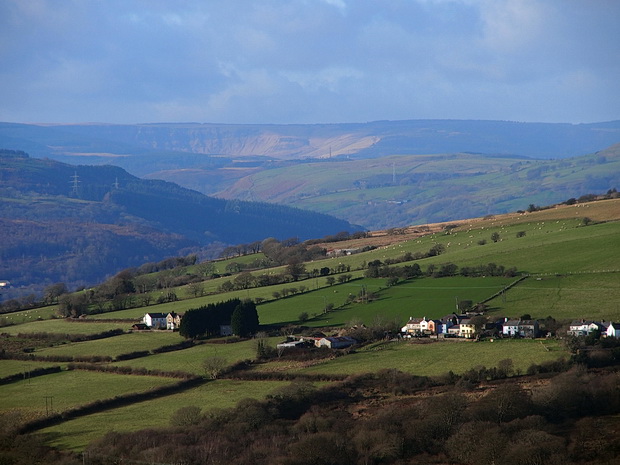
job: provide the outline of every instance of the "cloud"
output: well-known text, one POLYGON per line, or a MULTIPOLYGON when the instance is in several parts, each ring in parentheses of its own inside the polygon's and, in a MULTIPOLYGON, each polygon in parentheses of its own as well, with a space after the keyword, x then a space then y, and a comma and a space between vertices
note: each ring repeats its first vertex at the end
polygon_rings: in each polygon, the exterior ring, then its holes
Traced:
POLYGON ((73 0, 6 0, 0 3, 0 119, 10 121, 81 121, 142 122, 149 121, 278 122, 285 123, 427 118, 516 119, 527 121, 599 121, 620 118, 620 34, 617 23, 620 18, 620 3, 612 0, 394 0, 302 0, 249 2, 245 0, 184 1, 171 3, 163 0, 110 0, 102 3, 73 0))

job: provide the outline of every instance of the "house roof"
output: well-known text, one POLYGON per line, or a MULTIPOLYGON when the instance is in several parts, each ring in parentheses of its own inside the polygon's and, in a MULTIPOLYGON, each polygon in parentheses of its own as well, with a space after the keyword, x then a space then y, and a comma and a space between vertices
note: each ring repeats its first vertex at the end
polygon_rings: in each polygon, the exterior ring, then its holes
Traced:
POLYGON ((357 342, 356 340, 348 336, 336 336, 332 337, 328 337, 322 338, 331 342, 349 342, 353 343, 357 342))
POLYGON ((145 313, 152 318, 166 318, 167 315, 163 313, 145 313))

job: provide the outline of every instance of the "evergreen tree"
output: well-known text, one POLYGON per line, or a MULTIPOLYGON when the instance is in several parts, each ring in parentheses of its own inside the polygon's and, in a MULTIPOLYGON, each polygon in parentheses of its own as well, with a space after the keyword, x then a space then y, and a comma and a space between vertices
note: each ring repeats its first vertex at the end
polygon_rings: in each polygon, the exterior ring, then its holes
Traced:
POLYGON ((259 325, 259 320, 256 306, 252 300, 243 300, 235 309, 232 314, 231 323, 233 333, 241 337, 246 337, 257 332, 259 325))

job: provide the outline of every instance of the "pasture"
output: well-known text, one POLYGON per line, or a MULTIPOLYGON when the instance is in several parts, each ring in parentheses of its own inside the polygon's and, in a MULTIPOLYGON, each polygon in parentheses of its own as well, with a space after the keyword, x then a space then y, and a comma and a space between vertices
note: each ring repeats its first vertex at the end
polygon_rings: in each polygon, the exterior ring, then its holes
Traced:
POLYGON ((39 333, 47 332, 49 333, 79 335, 84 334, 88 335, 100 333, 116 329, 121 329, 126 330, 130 329, 130 324, 113 322, 107 323, 80 321, 75 321, 64 319, 50 319, 48 320, 36 321, 2 328, 2 332, 12 335, 22 334, 39 333))
MULTIPOLYGON (((189 309, 234 298, 263 299, 258 308, 261 325, 303 325, 311 330, 315 328, 338 329, 353 321, 371 325, 378 318, 404 325, 409 317, 440 318, 455 311, 457 301, 470 300, 475 304, 492 296, 518 278, 488 277, 417 278, 388 287, 386 278, 371 279, 362 277, 368 261, 400 258, 407 252, 424 254, 437 243, 446 247, 440 255, 417 260, 423 271, 431 264, 453 263, 461 267, 495 263, 531 276, 489 302, 491 316, 517 317, 528 312, 535 318, 620 320, 620 264, 620 222, 604 222, 584 226, 582 220, 587 216, 596 221, 608 221, 610 212, 620 217, 620 201, 614 201, 463 221, 450 232, 442 231, 393 243, 364 253, 307 262, 306 270, 349 266, 350 281, 329 286, 325 276, 273 286, 216 294, 217 288, 235 275, 204 282, 205 295, 191 299, 188 287, 173 289, 184 300, 89 316, 102 322, 53 319, 54 306, 5 315, 18 323, 1 329, 9 335, 40 333, 88 335, 116 329, 129 330, 130 322, 116 322, 111 319, 140 320, 145 312, 183 313, 189 309), (304 286, 306 291, 275 300, 274 293, 304 286), (374 298, 352 301, 363 290, 374 298), (305 311, 310 319, 301 323, 299 316, 305 311), (494 232, 500 235, 495 243, 491 237, 494 232), (334 308, 324 314, 326 306, 334 308)), ((253 366, 252 370, 308 374, 353 374, 391 368, 418 375, 436 376, 451 371, 459 374, 479 365, 491 367, 506 359, 512 359, 517 372, 525 372, 529 366, 570 356, 560 340, 501 340, 477 342, 452 339, 434 342, 406 341, 374 344, 333 359, 300 364, 279 358, 253 366)), ((125 431, 166 426, 175 410, 194 404, 205 411, 232 406, 244 397, 260 398, 289 383, 219 380, 179 393, 75 419, 43 430, 52 444, 78 451, 110 429, 125 431)), ((73 370, 23 380, 0 387, 0 410, 21 410, 28 419, 95 401, 177 382, 171 378, 92 372, 73 370)), ((256 358, 256 340, 231 342, 203 341, 191 348, 112 363, 116 366, 206 375, 202 363, 209 357, 221 357, 228 365, 256 358)), ((114 356, 137 351, 147 351, 183 341, 179 333, 155 331, 126 333, 106 339, 62 344, 36 349, 35 355, 80 356, 114 356)), ((58 363, 4 360, 0 361, 0 377, 58 363)), ((272 347, 284 338, 274 335, 266 342, 272 347)), ((253 274, 282 272, 282 268, 257 271, 253 274)), ((251 255, 238 260, 248 263, 254 259, 251 255)), ((235 258, 217 265, 219 269, 235 258)), ((190 266, 184 272, 198 271, 190 266)))
POLYGON ((32 416, 41 416, 53 412, 58 413, 74 407, 95 401, 133 392, 141 392, 178 381, 170 378, 147 376, 131 376, 115 374, 72 370, 37 377, 5 385, 0 388, 0 404, 3 410, 18 409, 32 416))
POLYGON ((101 437, 108 431, 120 432, 168 426, 172 415, 175 411, 183 407, 198 406, 204 414, 217 409, 234 407, 240 400, 249 398, 261 399, 280 387, 290 383, 271 381, 256 381, 248 382, 232 380, 216 380, 186 391, 171 396, 167 396, 78 418, 41 430, 48 438, 50 444, 64 449, 81 450, 90 442, 101 437))
POLYGON ((616 322, 620 320, 620 272, 611 273, 582 273, 566 275, 547 275, 528 278, 509 290, 504 297, 498 297, 488 302, 495 314, 506 315, 519 315, 528 312, 534 319, 542 319, 550 316, 559 320, 588 319, 597 321, 604 320, 616 322))
POLYGON ((302 373, 349 374, 378 371, 382 369, 390 368, 421 376, 436 376, 452 371, 459 374, 477 366, 495 367, 502 359, 512 359, 516 370, 525 372, 530 365, 558 359, 569 355, 560 342, 554 341, 524 340, 499 340, 478 342, 455 339, 430 343, 404 342, 395 342, 367 350, 361 350, 343 357, 319 363, 309 367, 292 368, 291 371, 302 373))
MULTIPOLYGON (((207 343, 198 345, 184 350, 162 353, 136 359, 117 362, 113 365, 124 366, 129 366, 135 368, 145 368, 151 370, 157 369, 165 371, 181 371, 190 373, 201 376, 205 374, 202 364, 205 359, 209 357, 220 357, 224 359, 228 365, 244 360, 253 359, 256 357, 256 340, 248 340, 244 341, 231 343, 207 343)), ((281 337, 268 338, 268 344, 274 345, 282 339, 281 337)), ((177 333, 174 334, 181 340, 177 333)))
POLYGON ((165 331, 155 331, 153 332, 134 332, 97 340, 69 343, 41 349, 35 351, 35 355, 50 356, 71 356, 75 355, 86 356, 106 356, 115 357, 119 355, 137 351, 148 351, 162 346, 175 344, 184 340, 176 333, 165 331))
POLYGON ((516 278, 489 277, 484 278, 447 277, 445 278, 421 278, 404 281, 395 286, 385 287, 386 278, 365 278, 296 296, 259 305, 259 316, 262 324, 271 324, 285 322, 299 324, 298 318, 301 312, 307 312, 311 319, 302 324, 309 327, 340 326, 352 320, 360 321, 367 325, 372 324, 375 318, 380 317, 387 321, 399 320, 404 325, 410 316, 433 318, 439 318, 456 311, 456 303, 461 300, 470 300, 475 303, 488 298, 515 280, 516 278), (358 295, 363 287, 369 293, 376 293, 377 299, 363 303, 347 303, 349 294, 358 295), (333 304, 335 309, 326 314, 322 311, 327 304, 333 304))

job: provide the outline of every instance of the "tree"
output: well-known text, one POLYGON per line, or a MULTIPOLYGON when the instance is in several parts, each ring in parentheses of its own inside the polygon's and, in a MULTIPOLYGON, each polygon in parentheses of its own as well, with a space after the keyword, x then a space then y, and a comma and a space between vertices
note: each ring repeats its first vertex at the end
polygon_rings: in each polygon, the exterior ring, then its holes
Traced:
POLYGON ((205 373, 205 377, 211 379, 217 379, 219 376, 225 369, 227 365, 227 361, 222 357, 215 355, 206 358, 202 363, 202 367, 205 373))
POLYGON ((292 276, 293 281, 297 281, 302 275, 306 274, 306 269, 304 264, 293 259, 287 266, 286 270, 288 274, 292 276))
POLYGON ((207 278, 211 277, 215 272, 216 271, 214 262, 208 261, 200 264, 196 267, 196 271, 202 275, 203 276, 207 278))
POLYGON ((179 334, 187 339, 194 339, 206 332, 206 322, 204 317, 199 309, 191 309, 186 312, 181 320, 181 323, 179 327, 179 334))
POLYGON ((491 240, 494 242, 498 242, 500 239, 500 234, 497 232, 493 232, 491 236, 491 240))
POLYGON ((309 318, 309 316, 307 312, 303 312, 298 315, 298 321, 302 323, 308 320, 309 318))
POLYGON ((198 282, 194 283, 190 283, 188 286, 188 291, 194 298, 204 295, 204 284, 201 282, 198 282))
POLYGON ((247 289, 255 286, 256 282, 256 278, 248 271, 244 271, 237 275, 234 280, 234 284, 237 288, 242 289, 247 289))
POLYGON ((44 298, 46 302, 52 304, 56 302, 57 303, 60 296, 68 292, 67 286, 63 283, 57 283, 46 287, 44 291, 44 298))
POLYGON ((516 237, 518 238, 525 237, 526 235, 526 231, 519 231, 516 233, 516 237))
POLYGON ((231 323, 233 333, 241 337, 246 337, 257 332, 259 325, 259 320, 256 305, 250 300, 243 300, 235 309, 232 314, 231 323))
POLYGON ((78 317, 83 314, 86 314, 88 310, 88 299, 87 294, 81 293, 79 294, 63 294, 59 299, 59 303, 58 310, 61 315, 65 317, 78 317))

